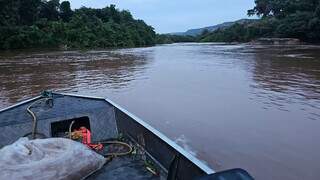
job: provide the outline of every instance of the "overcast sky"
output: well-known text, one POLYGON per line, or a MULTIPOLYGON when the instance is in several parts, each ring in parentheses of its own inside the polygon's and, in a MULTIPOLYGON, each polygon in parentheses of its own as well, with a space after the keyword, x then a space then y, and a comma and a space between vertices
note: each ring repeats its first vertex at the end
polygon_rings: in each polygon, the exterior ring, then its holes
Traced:
POLYGON ((112 4, 116 4, 117 8, 129 10, 135 18, 144 20, 148 24, 154 27, 157 33, 182 32, 192 28, 196 28, 214 25, 220 23, 228 21, 232 21, 247 17, 246 13, 248 9, 252 8, 254 5, 254 0, 69 0, 73 9, 83 6, 97 8, 101 8, 112 4))

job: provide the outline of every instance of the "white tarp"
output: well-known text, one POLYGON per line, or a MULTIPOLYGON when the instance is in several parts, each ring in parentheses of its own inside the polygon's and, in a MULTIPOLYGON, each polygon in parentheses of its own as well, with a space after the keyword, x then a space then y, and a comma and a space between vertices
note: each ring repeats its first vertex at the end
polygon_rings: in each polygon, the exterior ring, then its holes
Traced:
POLYGON ((102 167, 105 162, 105 158, 91 150, 82 144, 68 139, 62 138, 39 139, 33 140, 29 140, 26 138, 21 138, 13 144, 3 147, 0 151, 0 179, 31 180, 47 180, 60 179, 58 180, 72 179, 76 180, 84 178, 102 167))

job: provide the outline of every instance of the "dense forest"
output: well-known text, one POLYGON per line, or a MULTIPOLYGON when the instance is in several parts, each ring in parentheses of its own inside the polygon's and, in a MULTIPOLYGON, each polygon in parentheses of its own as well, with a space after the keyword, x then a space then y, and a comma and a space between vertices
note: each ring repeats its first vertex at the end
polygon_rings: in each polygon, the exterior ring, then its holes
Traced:
POLYGON ((72 10, 68 1, 50 0, 0 0, 0 49, 35 48, 45 48, 49 47, 58 48, 95 48, 124 47, 148 46, 158 44, 178 42, 247 42, 262 37, 297 38, 305 42, 320 43, 320 0, 255 0, 255 8, 248 10, 248 16, 259 16, 259 20, 244 22, 246 23, 236 23, 228 27, 218 29, 212 32, 205 31, 200 35, 196 37, 191 36, 165 35, 157 35, 152 27, 148 25, 142 20, 138 20, 134 19, 129 11, 125 10, 119 10, 113 5, 100 9, 96 9, 84 7, 78 9, 72 10))
POLYGON ((32 48, 45 47, 80 48, 87 48, 98 47, 102 48, 113 47, 123 47, 146 46, 155 45, 156 35, 152 27, 147 25, 144 21, 134 19, 129 11, 116 9, 115 4, 101 9, 97 9, 82 7, 80 9, 72 10, 68 1, 51 0, 47 1, 41 0, 0 0, 0 49, 32 48))
POLYGON ((305 42, 318 43, 320 42, 320 0, 255 0, 255 8, 248 10, 248 15, 251 16, 258 15, 260 19, 251 23, 235 24, 230 27, 224 29, 220 29, 202 36, 198 37, 198 40, 202 42, 243 42, 247 42, 262 37, 294 38, 297 38, 305 42))

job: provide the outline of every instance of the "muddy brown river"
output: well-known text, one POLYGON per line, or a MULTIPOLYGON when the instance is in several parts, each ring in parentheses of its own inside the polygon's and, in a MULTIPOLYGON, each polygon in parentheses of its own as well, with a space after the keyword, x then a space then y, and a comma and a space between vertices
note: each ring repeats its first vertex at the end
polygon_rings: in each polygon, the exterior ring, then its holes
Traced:
POLYGON ((271 179, 278 180, 315 180, 320 179, 320 46, 264 46, 209 44, 174 44, 143 48, 98 51, 70 51, 40 50, 0 52, 0 109, 38 94, 43 90, 50 90, 96 96, 107 97, 143 119, 182 146, 188 151, 207 163, 216 171, 239 167, 247 170, 257 179, 267 180, 271 179))

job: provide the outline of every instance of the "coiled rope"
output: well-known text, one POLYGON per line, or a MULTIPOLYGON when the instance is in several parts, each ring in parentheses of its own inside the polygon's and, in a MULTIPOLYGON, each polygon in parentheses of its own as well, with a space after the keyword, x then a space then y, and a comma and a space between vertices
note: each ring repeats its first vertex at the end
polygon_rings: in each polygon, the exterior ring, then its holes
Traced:
MULTIPOLYGON (((27 109, 26 109, 28 113, 32 116, 33 122, 32 127, 32 131, 31 133, 32 137, 30 138, 35 139, 36 137, 35 138, 36 134, 40 134, 36 132, 37 126, 37 119, 36 115, 31 109, 33 106, 44 100, 45 102, 49 102, 48 101, 53 99, 51 98, 45 98, 41 97, 41 98, 37 100, 27 107, 27 109)), ((26 136, 30 134, 30 133, 27 134, 23 136, 26 136)))
MULTIPOLYGON (((115 141, 106 141, 98 142, 103 145, 103 149, 100 151, 96 151, 101 154, 105 157, 107 158, 110 157, 124 156, 128 155, 133 151, 133 147, 127 143, 119 141, 113 140, 115 141), (105 148, 107 148, 108 145, 120 145, 124 147, 126 147, 127 151, 123 152, 119 152, 105 153, 103 152, 105 148)), ((76 121, 72 121, 69 126, 68 132, 69 138, 69 139, 73 139, 72 136, 72 128, 75 122, 76 121)))
POLYGON ((103 156, 107 157, 110 156, 114 157, 121 156, 125 156, 131 154, 131 153, 133 150, 132 146, 131 146, 128 144, 124 142, 118 141, 102 141, 104 142, 100 142, 104 147, 105 149, 107 145, 120 145, 126 147, 127 147, 128 150, 124 152, 117 152, 107 153, 103 153, 103 156))

